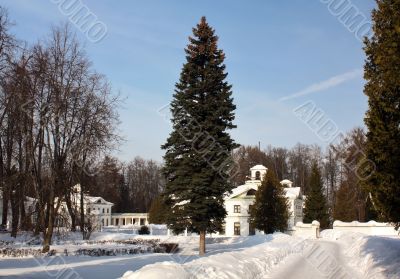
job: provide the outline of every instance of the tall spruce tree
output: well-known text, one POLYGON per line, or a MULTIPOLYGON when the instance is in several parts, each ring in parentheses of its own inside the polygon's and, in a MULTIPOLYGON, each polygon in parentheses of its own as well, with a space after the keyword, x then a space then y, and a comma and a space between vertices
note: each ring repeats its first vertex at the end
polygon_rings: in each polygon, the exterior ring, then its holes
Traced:
POLYGON ((278 231, 284 232, 287 229, 289 216, 289 203, 282 185, 279 182, 275 176, 274 171, 269 170, 265 176, 261 186, 257 189, 255 202, 250 211, 250 221, 256 229, 264 231, 264 233, 269 234, 278 231))
POLYGON ((366 114, 365 123, 368 128, 367 139, 367 158, 371 164, 365 164, 370 167, 367 169, 366 186, 372 197, 372 202, 377 210, 385 220, 400 225, 400 107, 400 0, 377 0, 377 7, 372 13, 374 34, 371 39, 365 39, 365 51, 367 57, 364 76, 367 81, 364 91, 368 98, 369 108, 366 114))
POLYGON ((317 162, 313 162, 312 166, 311 173, 309 188, 310 189, 305 202, 304 214, 303 221, 306 223, 310 223, 314 220, 319 221, 322 229, 325 229, 329 227, 329 216, 327 204, 326 199, 323 193, 323 184, 320 171, 317 162))
POLYGON ((226 214, 223 197, 225 193, 231 190, 232 186, 226 174, 232 166, 231 151, 238 146, 230 137, 229 130, 236 127, 233 123, 235 106, 233 102, 231 87, 226 80, 227 75, 224 63, 225 53, 217 47, 218 38, 204 16, 200 22, 193 30, 193 36, 189 38, 189 44, 185 50, 186 54, 186 60, 176 87, 171 106, 173 130, 162 148, 166 150, 164 172, 167 181, 164 196, 167 204, 171 208, 166 215, 167 224, 177 233, 186 229, 200 234, 200 240, 199 255, 205 254, 205 234, 215 232, 220 230, 226 214))

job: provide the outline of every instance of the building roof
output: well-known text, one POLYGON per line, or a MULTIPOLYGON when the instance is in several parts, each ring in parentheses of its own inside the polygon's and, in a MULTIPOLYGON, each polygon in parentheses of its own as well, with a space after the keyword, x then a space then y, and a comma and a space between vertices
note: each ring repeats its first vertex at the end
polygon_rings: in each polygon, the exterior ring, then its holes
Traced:
POLYGON ((250 190, 251 189, 258 190, 258 185, 253 183, 246 183, 246 184, 239 186, 233 189, 232 192, 225 197, 225 200, 228 200, 240 195, 250 190))
POLYGON ((289 187, 292 187, 293 182, 287 179, 285 179, 280 182, 281 185, 285 185, 289 187))
POLYGON ((104 198, 100 197, 87 196, 84 198, 86 198, 92 203, 99 203, 100 200, 100 203, 109 205, 113 205, 113 203, 106 201, 104 198))
MULTIPOLYGON (((251 189, 253 189, 257 191, 259 186, 257 184, 251 183, 247 183, 245 184, 237 187, 232 190, 232 192, 225 197, 225 200, 228 200, 238 196, 250 190, 251 189)), ((300 187, 292 187, 288 188, 284 188, 285 193, 287 198, 293 199, 297 199, 295 198, 301 197, 301 191, 300 187)))
POLYGON ((301 196, 301 194, 300 187, 291 187, 289 188, 284 188, 285 194, 286 192, 286 197, 288 197, 294 199, 295 199, 301 196))
POLYGON ((258 165, 253 166, 255 167, 250 168, 250 170, 266 170, 268 169, 264 166, 260 164, 258 165))

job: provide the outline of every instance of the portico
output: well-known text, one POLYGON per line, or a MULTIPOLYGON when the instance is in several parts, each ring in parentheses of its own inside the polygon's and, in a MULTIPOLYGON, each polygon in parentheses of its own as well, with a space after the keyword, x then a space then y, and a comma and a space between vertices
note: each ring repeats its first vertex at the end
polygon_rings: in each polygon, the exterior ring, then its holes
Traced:
POLYGON ((146 213, 113 213, 111 216, 111 225, 114 226, 122 226, 131 225, 140 226, 147 225, 149 224, 148 219, 148 214, 146 213))

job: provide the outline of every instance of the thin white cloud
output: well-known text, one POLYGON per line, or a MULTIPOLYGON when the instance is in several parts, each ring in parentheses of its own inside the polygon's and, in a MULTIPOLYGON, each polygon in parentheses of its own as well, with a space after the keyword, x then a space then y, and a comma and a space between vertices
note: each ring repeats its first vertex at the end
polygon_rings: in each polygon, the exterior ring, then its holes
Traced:
POLYGON ((362 69, 355 69, 357 70, 350 71, 330 78, 324 81, 319 82, 311 85, 302 90, 290 95, 281 98, 279 101, 284 101, 307 95, 318 92, 326 90, 337 86, 346 82, 357 78, 362 77, 363 71, 362 69))

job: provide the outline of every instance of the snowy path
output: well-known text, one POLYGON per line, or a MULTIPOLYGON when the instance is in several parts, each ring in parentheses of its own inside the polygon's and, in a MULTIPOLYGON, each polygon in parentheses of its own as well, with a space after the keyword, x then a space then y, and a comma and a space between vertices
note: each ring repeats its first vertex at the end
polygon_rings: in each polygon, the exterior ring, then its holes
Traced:
MULTIPOLYGON (((321 233, 323 238, 318 240, 300 238, 278 233, 272 235, 245 237, 223 238, 207 238, 207 256, 198 258, 198 237, 173 237, 164 241, 178 243, 182 249, 179 253, 171 255, 167 254, 142 254, 127 256, 105 257, 88 257, 82 256, 31 258, 0 258, 0 278, 52 278, 63 279, 92 278, 101 279, 122 277, 126 279, 187 279, 191 278, 206 279, 284 279, 288 278, 305 279, 323 278, 337 279, 396 279, 400 278, 400 238, 395 238, 367 236, 348 232, 344 233, 331 230, 327 230, 321 233)), ((107 237, 120 238, 122 235, 112 235, 107 237)), ((123 236, 128 238, 133 236, 123 236)))
POLYGON ((35 260, 31 258, 21 259, 0 259, 0 278, 6 275, 7 278, 56 278, 116 278, 121 276, 127 268, 139 269, 144 266, 150 263, 166 261, 179 261, 179 257, 166 254, 150 254, 146 255, 135 256, 105 257, 96 258, 92 257, 77 257, 73 256, 64 258, 56 257, 35 260))
POLYGON ((342 252, 341 245, 337 242, 322 240, 317 240, 310 243, 310 245, 300 254, 294 254, 290 256, 278 266, 276 268, 272 273, 265 278, 279 279, 283 278, 288 279, 296 279, 300 278, 315 279, 325 278, 352 279, 362 279, 361 275, 356 271, 348 266, 346 258, 342 252))

